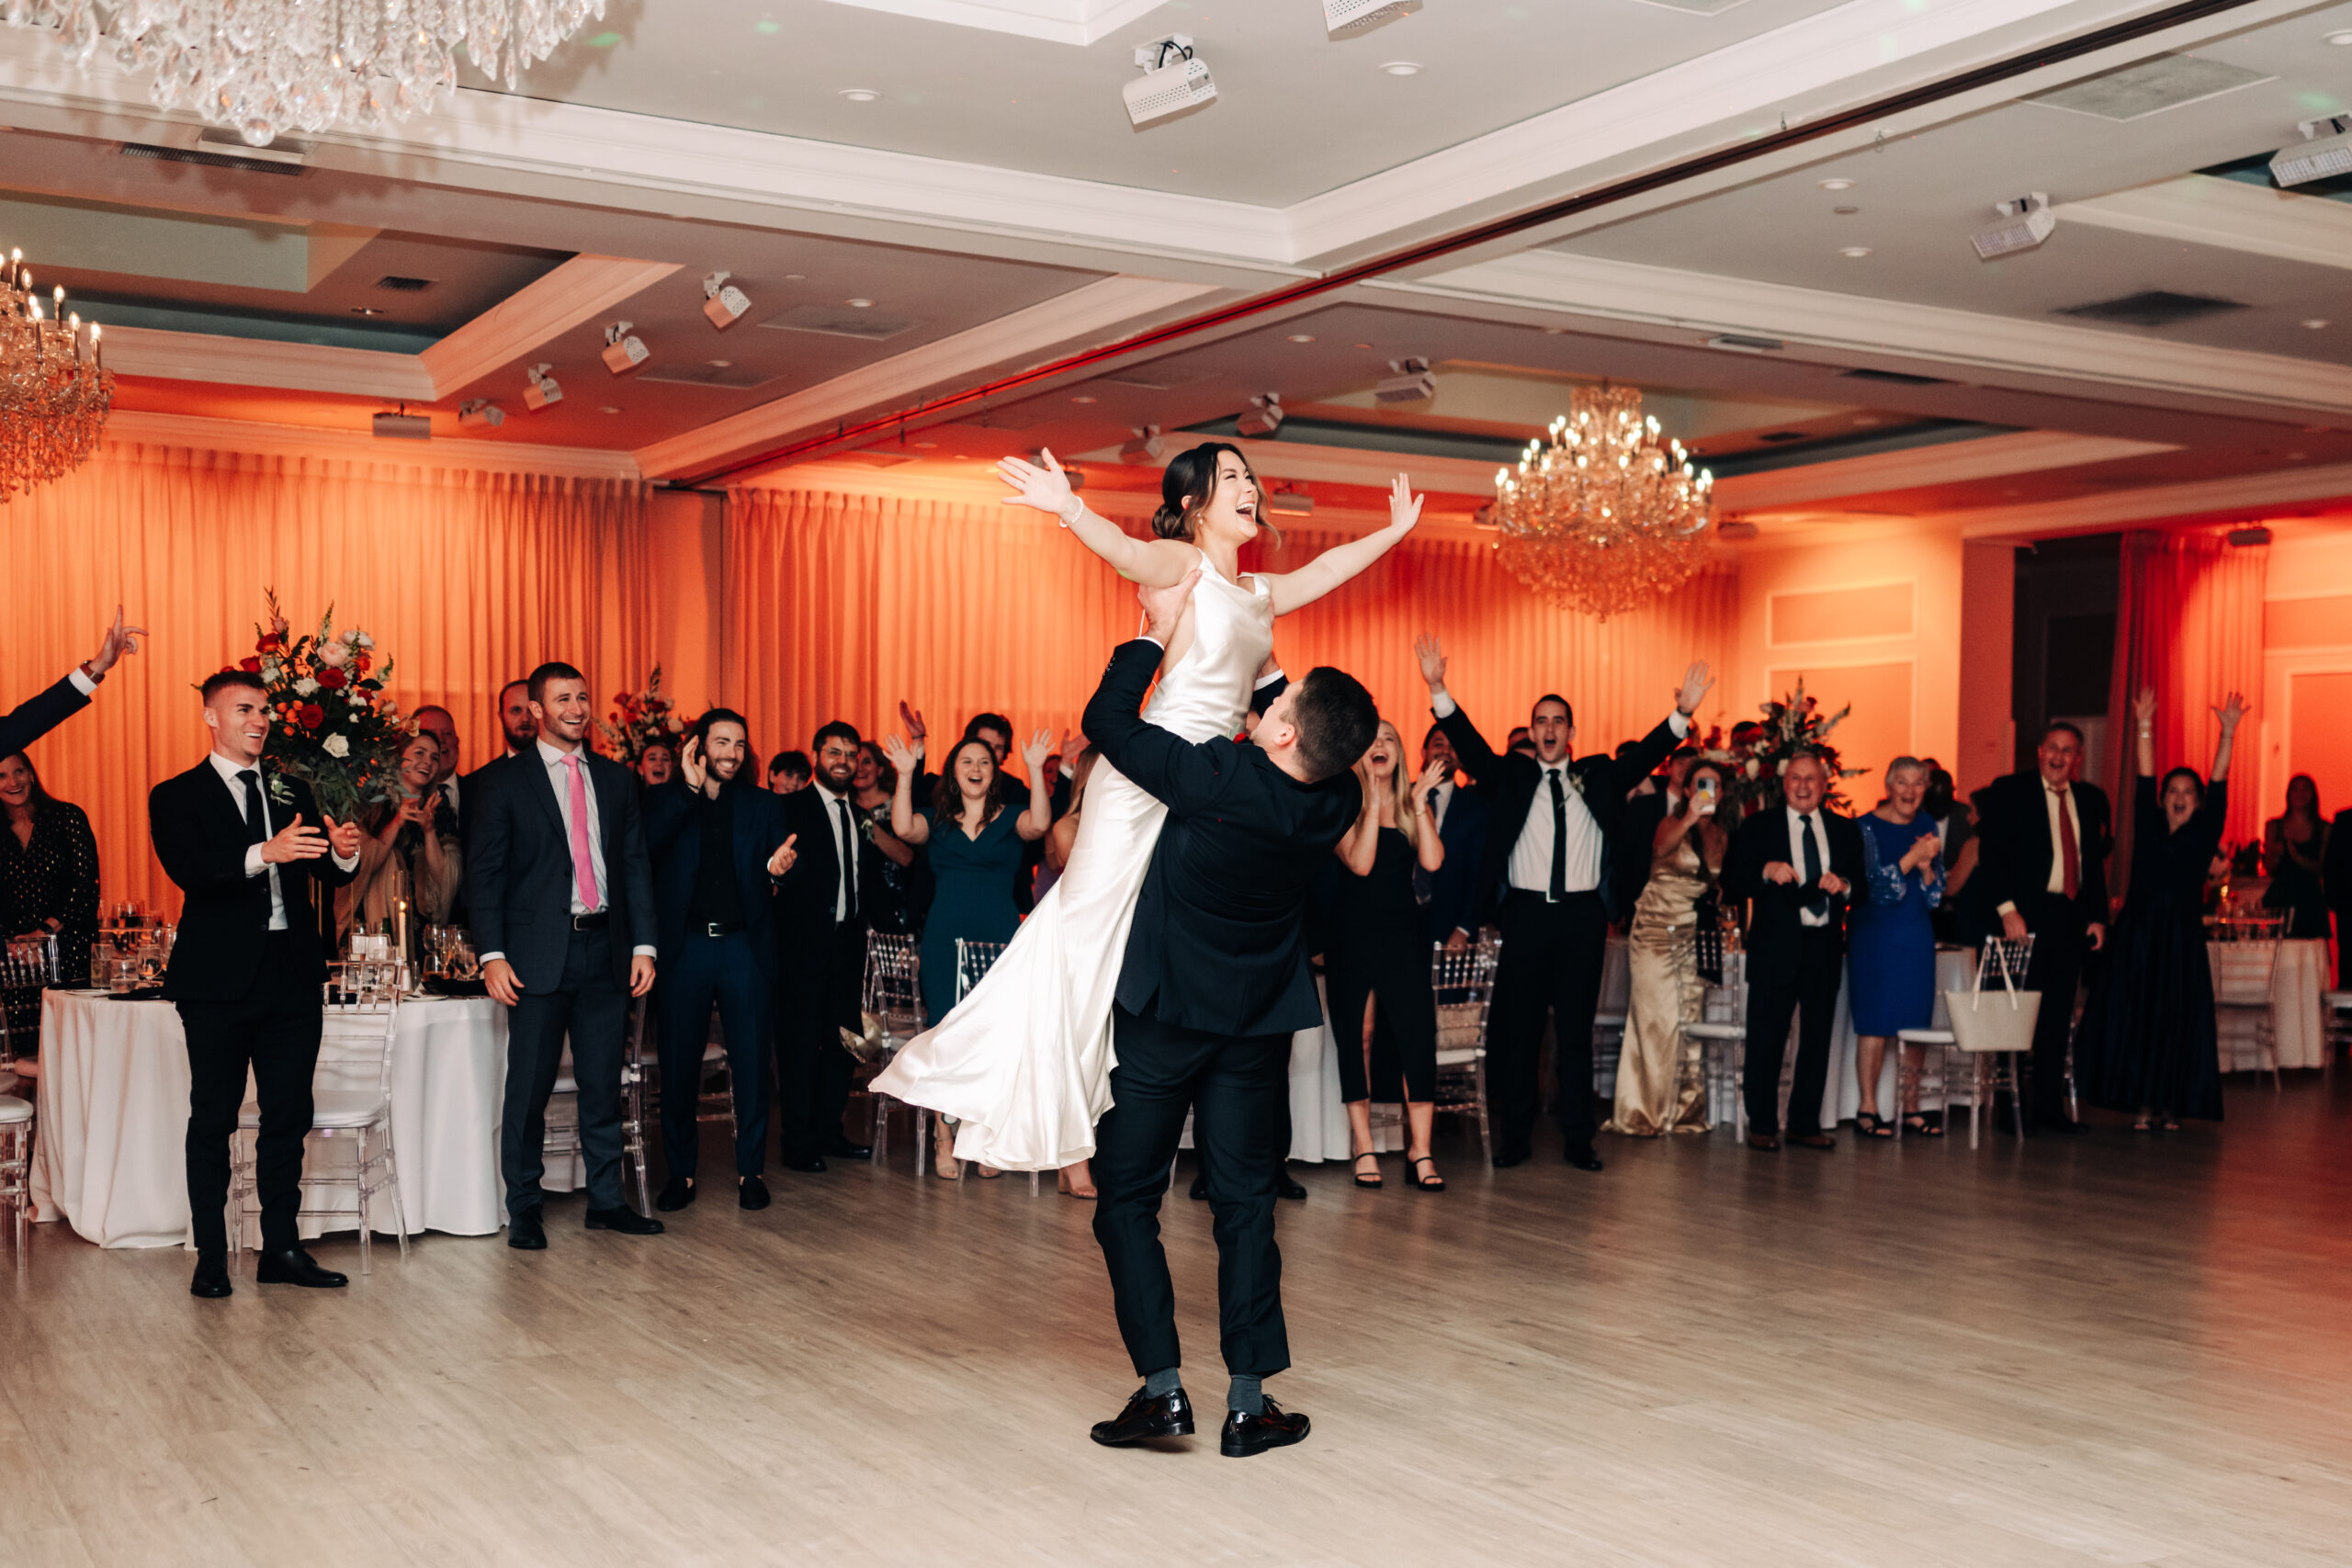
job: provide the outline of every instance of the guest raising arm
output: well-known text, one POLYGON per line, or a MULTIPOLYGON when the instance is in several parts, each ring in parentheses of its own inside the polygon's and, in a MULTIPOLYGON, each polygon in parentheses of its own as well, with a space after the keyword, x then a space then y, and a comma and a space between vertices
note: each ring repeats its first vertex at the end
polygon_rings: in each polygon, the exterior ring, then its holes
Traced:
POLYGON ((120 657, 138 653, 138 637, 147 635, 143 628, 126 626, 120 605, 114 620, 101 640, 97 652, 44 692, 0 717, 0 756, 22 750, 86 705, 107 672, 120 657))

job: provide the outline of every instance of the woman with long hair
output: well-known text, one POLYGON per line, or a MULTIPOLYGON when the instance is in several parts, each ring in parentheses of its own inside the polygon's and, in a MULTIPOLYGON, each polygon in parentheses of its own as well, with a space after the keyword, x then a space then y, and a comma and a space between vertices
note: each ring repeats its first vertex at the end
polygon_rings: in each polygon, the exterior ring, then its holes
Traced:
POLYGON ((399 765, 403 798, 378 806, 364 818, 359 866, 352 882, 335 894, 339 942, 355 931, 377 931, 396 913, 400 900, 407 900, 410 931, 421 934, 424 925, 446 922, 463 877, 458 824, 445 796, 430 792, 439 760, 438 743, 431 734, 419 733, 404 745, 399 765))
MULTIPOLYGON (((29 757, 21 750, 0 756, 0 811, 7 829, 0 834, 0 936, 55 936, 62 982, 85 984, 98 924, 99 865, 96 844, 85 813, 76 806, 56 799, 46 791, 29 757)), ((30 1057, 38 1042, 40 1001, 37 992, 15 997, 8 1022, 12 1040, 30 1057)))
POLYGON ((2107 964, 2095 984, 2076 1034, 2077 1080, 2086 1102, 2135 1115, 2134 1132, 2177 1131, 2180 1117, 2220 1120, 2222 1112, 2215 1004, 2203 927, 2203 896, 2209 870, 2220 845, 2227 813, 2227 775, 2245 703, 2234 691, 2213 711, 2221 729, 2208 783, 2184 766, 2155 778, 2154 730, 2156 693, 2144 689, 2136 699, 2134 819, 2131 876, 2125 902, 2106 942, 2107 964))
MULTIPOLYGON (((950 752, 927 807, 918 810, 912 799, 917 761, 895 735, 886 744, 886 761, 897 773, 891 808, 891 833, 906 844, 927 848, 937 889, 921 942, 921 982, 926 1015, 933 1021, 944 1021, 956 1005, 957 942, 1011 942, 1022 921, 1012 889, 1025 843, 1041 838, 1051 826, 1050 779, 1045 764, 1050 742, 1042 730, 1023 751, 1031 780, 1026 811, 1010 811, 1008 786, 987 740, 967 738, 950 752)), ((938 1142, 938 1174, 951 1177, 961 1175, 943 1119, 938 1142)))
POLYGON ((880 886, 867 888, 864 907, 869 927, 887 933, 906 934, 915 930, 912 915, 917 850, 891 831, 892 804, 898 777, 876 741, 867 739, 861 744, 851 792, 851 803, 863 823, 861 830, 873 842, 883 858, 880 886))
MULTIPOLYGON (((957 1156, 1000 1168, 1056 1169, 1093 1155, 1094 1125, 1110 1103, 1112 1000, 1133 914, 1167 809, 1106 762, 1097 762, 1068 867, 978 987, 949 1018, 910 1043, 875 1081, 878 1090, 956 1119, 957 1156)), ((1364 570, 1412 531, 1422 505, 1400 474, 1391 492, 1389 526, 1328 550, 1295 572, 1243 573, 1239 552, 1260 534, 1261 489, 1238 446, 1211 441, 1180 455, 1166 469, 1150 539, 1139 539, 1087 509, 1049 452, 1039 466, 1008 457, 998 472, 1015 492, 1005 502, 1050 513, 1120 574, 1146 587, 1173 587, 1197 569, 1202 575, 1173 630, 1145 717, 1191 744, 1237 733, 1272 645, 1273 619, 1318 600, 1364 570)))
MULTIPOLYGON (((1862 1136, 1894 1137, 1894 1130, 1878 1106, 1878 1087, 1888 1044, 1903 1029, 1926 1029, 1933 1023, 1935 994, 1933 912, 1944 898, 1945 871, 1936 818, 1925 811, 1931 780, 1928 763, 1906 754, 1889 762, 1884 775, 1886 799, 1860 819, 1866 883, 1852 907, 1849 955, 1849 1003, 1857 1036, 1858 1128, 1862 1136)), ((1897 1109, 1906 1131, 1929 1136, 1941 1135, 1941 1112, 1920 1112, 1916 1077, 1897 1109)), ((1904 1056, 1917 1062, 1922 1048, 1905 1046, 1904 1056)))
POLYGON ((1730 837, 1716 815, 1726 796, 1726 776, 1716 763, 1700 759, 1689 766, 1648 847, 1650 874, 1634 906, 1628 931, 1629 1000, 1626 1030, 1616 1077, 1615 1102, 1606 1130, 1639 1136, 1708 1130, 1704 1085, 1679 1070, 1683 1050, 1679 1025, 1701 1019, 1705 983, 1698 968, 1697 939, 1702 906, 1715 890, 1730 837))
POLYGON ((2285 813, 2266 822, 2262 863, 2269 881, 2263 897, 2264 908, 2287 917, 2286 935, 2290 939, 2326 940, 2330 912, 2321 878, 2330 826, 2321 807, 2315 781, 2308 774, 2296 774, 2287 783, 2285 813))
POLYGON ((1415 869, 1435 874, 1445 855, 1432 816, 1431 796, 1448 770, 1435 761, 1417 782, 1405 771, 1402 738, 1385 718, 1355 769, 1363 799, 1359 819, 1334 850, 1347 872, 1336 905, 1326 960, 1331 1026, 1339 1043, 1341 1096, 1349 1117, 1355 1185, 1370 1189, 1383 1185, 1372 1143, 1370 1108, 1374 1087, 1399 1089, 1408 1122, 1408 1183, 1419 1191, 1443 1190, 1430 1154, 1435 1077, 1436 1016, 1427 949, 1413 886, 1415 869))

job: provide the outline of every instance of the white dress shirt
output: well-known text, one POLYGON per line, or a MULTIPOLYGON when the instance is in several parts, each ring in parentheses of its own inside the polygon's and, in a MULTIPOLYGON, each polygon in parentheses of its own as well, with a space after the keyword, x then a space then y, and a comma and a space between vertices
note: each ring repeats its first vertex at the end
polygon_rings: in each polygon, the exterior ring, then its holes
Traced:
MULTIPOLYGON (((576 917, 610 908, 609 880, 601 833, 601 819, 594 782, 586 770, 589 753, 584 747, 568 753, 542 739, 534 742, 534 749, 556 798, 562 825, 566 867, 571 865, 572 818, 570 758, 578 757, 584 792, 587 841, 598 897, 593 908, 582 899, 575 872, 568 871, 566 880, 570 893, 569 913, 576 917)), ((632 947, 632 954, 655 957, 658 950, 650 944, 632 947)), ((503 951, 481 954, 482 964, 504 958, 503 951)))
MULTIPOLYGON (((289 929, 278 867, 263 860, 263 844, 249 845, 244 861, 245 876, 266 875, 272 907, 267 930, 279 932, 289 929)), ((258 764, 246 764, 216 750, 208 758, 229 789, 243 818, 246 819, 246 795, 241 773, 258 770, 258 764)), ((272 837, 279 829, 271 813, 267 779, 265 774, 257 780, 265 838, 272 837)), ((347 859, 330 851, 331 857, 340 872, 355 871, 359 862, 356 854, 347 859)))
POLYGON ((69 673, 67 679, 85 697, 94 697, 96 690, 96 682, 77 665, 69 673))
MULTIPOLYGON (((1507 863, 1507 881, 1511 889, 1548 896, 1555 830, 1550 799, 1553 777, 1557 774, 1564 794, 1566 836, 1564 889, 1568 893, 1590 893, 1600 886, 1605 838, 1568 773, 1570 759, 1542 765, 1535 793, 1507 863)), ((1453 716, 1459 705, 1441 687, 1432 692, 1432 709, 1440 719, 1453 716)), ((1688 736, 1690 721, 1677 710, 1668 719, 1678 739, 1688 736)))
POLYGON ((830 837, 833 842, 838 866, 834 919, 837 923, 847 919, 854 903, 859 843, 862 836, 859 830, 860 815, 849 796, 835 792, 820 780, 812 779, 810 786, 823 802, 830 837), (848 836, 845 843, 843 838, 845 829, 848 836))
MULTIPOLYGON (((2064 865, 2062 834, 2065 831, 2059 802, 2071 795, 2071 784, 2062 789, 2052 787, 2046 779, 2041 779, 2052 858, 2045 893, 2064 896, 2064 865)), ((2087 849, 2082 839, 2082 813, 2080 804, 2067 800, 2075 843, 2078 876, 2088 864, 2087 849)), ((2002 917, 2016 912, 2017 907, 2013 900, 2003 900, 1996 908, 2002 917)))
MULTIPOLYGON (((1785 807, 1791 854, 1790 864, 1802 880, 1806 866, 1804 847, 1804 816, 1810 815, 1812 832, 1819 856, 1819 865, 1825 874, 1831 873, 1832 863, 1822 808, 1818 807, 1809 814, 1800 814, 1793 807, 1785 807)), ((1830 912, 1826 904, 1820 909, 1801 906, 1800 919, 1803 925, 1815 928, 1826 926, 1830 921, 1830 912)))

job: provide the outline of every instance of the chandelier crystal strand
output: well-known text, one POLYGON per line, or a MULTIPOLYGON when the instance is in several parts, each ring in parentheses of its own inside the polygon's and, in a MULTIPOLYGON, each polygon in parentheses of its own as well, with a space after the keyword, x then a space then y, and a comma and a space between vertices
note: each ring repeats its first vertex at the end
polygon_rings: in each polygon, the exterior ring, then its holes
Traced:
POLYGON ((1679 440, 1667 439, 1655 417, 1644 418, 1639 389, 1604 387, 1573 392, 1570 412, 1553 421, 1546 441, 1531 442, 1517 469, 1498 469, 1492 519, 1502 532, 1497 548, 1503 564, 1526 585, 1568 608, 1604 619, 1657 598, 1685 582, 1707 560, 1713 475, 1696 468, 1679 440))
POLYGON ((151 97, 159 107, 187 109, 261 147, 288 131, 318 132, 338 124, 377 129, 406 116, 429 112, 441 93, 457 85, 456 55, 461 48, 483 73, 515 91, 524 68, 548 57, 588 20, 603 18, 605 0, 0 0, 0 10, 11 25, 54 31, 80 67, 87 72, 103 51, 123 68, 152 75, 151 97))
POLYGON ((55 479, 79 466, 96 450, 111 407, 115 380, 100 362, 100 329, 63 311, 63 289, 55 289, 46 310, 18 249, 0 267, 0 505, 11 502, 16 492, 55 479))

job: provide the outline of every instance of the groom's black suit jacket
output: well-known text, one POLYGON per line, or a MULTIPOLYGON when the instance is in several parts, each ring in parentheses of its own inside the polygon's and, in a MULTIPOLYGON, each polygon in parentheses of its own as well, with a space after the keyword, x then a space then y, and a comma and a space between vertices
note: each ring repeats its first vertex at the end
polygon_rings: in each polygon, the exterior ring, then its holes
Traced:
POLYGON ((1126 1011, 1189 1029, 1238 1037, 1285 1033, 1319 1024, 1322 1011, 1307 969, 1302 921, 1312 877, 1358 817, 1362 795, 1351 770, 1314 785, 1292 778, 1255 744, 1221 738, 1193 745, 1141 718, 1138 709, 1163 655, 1158 643, 1138 638, 1117 649, 1084 716, 1084 731, 1106 761, 1170 809, 1138 899, 1115 995, 1126 1011))
MULTIPOLYGON (((242 802, 209 760, 153 787, 150 796, 151 832, 157 857, 184 897, 178 929, 164 979, 164 996, 172 1000, 232 1002, 251 994, 265 959, 271 907, 268 876, 245 874, 250 835, 242 802)), ((348 884, 356 874, 339 869, 330 856, 278 864, 278 883, 288 921, 288 958, 296 983, 315 987, 326 978, 325 957, 313 901, 312 886, 330 891, 348 884)), ((295 778, 264 773, 270 827, 282 830, 299 817, 315 828, 325 821, 308 785, 295 778)))

